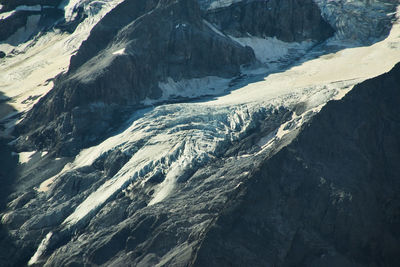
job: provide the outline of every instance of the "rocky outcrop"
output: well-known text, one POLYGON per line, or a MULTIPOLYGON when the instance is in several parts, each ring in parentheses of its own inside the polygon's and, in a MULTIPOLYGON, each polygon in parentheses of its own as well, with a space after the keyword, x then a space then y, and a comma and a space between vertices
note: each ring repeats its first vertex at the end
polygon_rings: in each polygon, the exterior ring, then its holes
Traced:
MULTIPOLYGON (((15 155, 12 154, 12 148, 7 144, 11 141, 9 137, 5 137, 3 134, 4 126, 2 120, 4 116, 10 112, 14 111, 12 107, 8 105, 7 101, 4 100, 4 95, 0 92, 0 98, 2 99, 0 102, 0 186, 0 213, 4 211, 9 200, 9 196, 11 195, 15 188, 15 182, 17 174, 16 169, 17 169, 18 159, 15 155)), ((0 265, 8 266, 10 257, 13 263, 18 264, 18 260, 10 256, 15 253, 15 249, 12 238, 9 235, 7 227, 2 223, 0 223, 0 247, 2 248, 0 252, 0 265)))
POLYGON ((0 41, 6 40, 7 39, 12 35, 20 28, 25 26, 27 21, 27 15, 23 12, 19 12, 6 19, 2 20, 0 20, 0 41))
POLYGON ((237 37, 247 36, 270 37, 275 37, 286 42, 292 42, 313 41, 320 42, 332 36, 334 31, 328 23, 321 17, 321 13, 317 5, 311 0, 291 0, 285 1, 274 0, 270 1, 242 1, 234 2, 230 5, 211 9, 205 9, 205 18, 209 21, 216 25, 217 28, 227 34, 237 37))
POLYGON ((392 71, 376 78, 364 82, 358 85, 341 101, 331 102, 307 124, 299 135, 292 143, 259 166, 238 195, 208 231, 194 262, 194 266, 241 266, 245 265, 262 266, 398 266, 400 252, 399 181, 400 140, 398 133, 400 129, 400 63, 392 71))

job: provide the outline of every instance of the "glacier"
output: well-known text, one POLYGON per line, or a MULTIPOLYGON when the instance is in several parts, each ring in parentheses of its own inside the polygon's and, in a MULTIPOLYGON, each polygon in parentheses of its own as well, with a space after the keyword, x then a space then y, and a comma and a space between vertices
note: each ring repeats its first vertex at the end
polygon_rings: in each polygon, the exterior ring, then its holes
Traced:
MULTIPOLYGON (((351 41, 360 40, 346 30, 347 21, 337 21, 332 1, 316 0, 327 19, 339 28, 337 35, 320 46, 308 42, 300 43, 285 43, 275 38, 244 37, 240 38, 230 37, 242 45, 252 47, 257 58, 263 64, 257 68, 242 68, 243 77, 231 79, 214 76, 177 81, 170 79, 159 84, 164 96, 157 101, 147 100, 143 101, 144 108, 136 111, 119 130, 100 143, 83 150, 66 164, 60 172, 42 181, 36 188, 41 197, 50 200, 52 189, 56 188, 66 175, 94 165, 118 150, 128 159, 113 177, 104 176, 84 193, 84 197, 74 210, 64 217, 58 229, 48 233, 28 263, 36 264, 50 246, 57 246, 57 234, 77 231, 88 223, 104 206, 113 201, 116 195, 138 190, 145 190, 150 195, 146 205, 155 207, 170 197, 179 194, 181 189, 177 184, 185 182, 194 172, 224 154, 233 143, 241 140, 258 127, 261 121, 267 121, 283 110, 290 112, 290 117, 280 117, 277 126, 272 131, 263 133, 256 146, 236 157, 264 157, 276 151, 277 146, 289 143, 296 135, 298 130, 320 111, 327 102, 340 100, 356 84, 389 71, 400 59, 400 37, 399 10, 390 33, 385 39, 368 46, 358 46, 351 41), (185 103, 164 103, 179 96, 185 99, 185 103), (343 48, 337 51, 333 48, 339 41, 349 41, 343 48), (279 67, 271 68, 272 61, 278 61, 279 67)), ((108 1, 70 1, 65 7, 65 21, 73 20, 77 6, 84 6, 90 16, 80 24, 74 34, 51 32, 36 37, 31 41, 14 46, 6 42, 0 44, 0 50, 7 52, 7 58, 0 61, 0 89, 11 102, 17 113, 24 114, 44 95, 53 87, 52 77, 67 71, 70 58, 89 34, 92 27, 109 11, 122 0, 108 1)), ((36 151, 20 153, 20 164, 28 163, 36 151)), ((6 133, 11 135, 12 127, 20 118, 13 115, 4 118, 10 125, 6 133)), ((228 6, 236 1, 212 1, 210 9, 228 6)), ((115 56, 123 55, 124 49, 114 51, 115 56)), ((343 8, 356 6, 346 1, 343 8)), ((218 31, 214 26, 204 21, 213 31, 218 31)), ((382 13, 379 9, 376 14, 382 13)))

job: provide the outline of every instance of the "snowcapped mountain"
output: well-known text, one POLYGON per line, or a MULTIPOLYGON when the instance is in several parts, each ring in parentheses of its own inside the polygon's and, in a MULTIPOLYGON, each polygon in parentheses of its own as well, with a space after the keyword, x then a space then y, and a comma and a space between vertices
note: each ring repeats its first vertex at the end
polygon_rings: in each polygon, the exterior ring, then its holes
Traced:
POLYGON ((175 0, 33 1, 4 1, 0 2, 0 180, 1 185, 0 266, 396 266, 400 259, 399 210, 400 182, 398 176, 399 145, 400 33, 400 6, 397 0, 355 1, 298 0, 236 1, 175 0))

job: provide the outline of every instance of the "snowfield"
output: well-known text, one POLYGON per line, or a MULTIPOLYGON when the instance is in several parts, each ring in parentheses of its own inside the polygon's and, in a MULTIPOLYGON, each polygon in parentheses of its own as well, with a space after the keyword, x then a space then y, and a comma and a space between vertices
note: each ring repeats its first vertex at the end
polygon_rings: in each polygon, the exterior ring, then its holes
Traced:
MULTIPOLYGON (((236 39, 240 44, 252 47, 258 59, 264 63, 298 56, 307 53, 305 57, 287 70, 273 73, 264 68, 257 70, 243 70, 248 75, 236 81, 233 86, 231 80, 215 77, 178 81, 171 80, 160 84, 164 100, 179 96, 187 97, 214 96, 187 103, 162 105, 137 111, 132 116, 126 128, 95 146, 85 149, 57 175, 37 185, 38 191, 45 195, 57 184, 57 180, 65 174, 93 164, 98 160, 117 150, 125 154, 129 159, 118 172, 87 196, 72 213, 67 216, 61 225, 62 230, 79 228, 90 220, 111 199, 128 188, 145 188, 150 180, 161 179, 160 183, 151 186, 154 192, 148 206, 156 205, 177 192, 176 183, 189 178, 192 173, 224 153, 233 142, 240 140, 280 109, 293 110, 292 117, 271 132, 267 132, 257 143, 258 148, 251 153, 240 156, 249 157, 269 152, 274 144, 299 128, 323 108, 328 101, 341 99, 355 84, 388 71, 400 60, 400 23, 395 23, 388 38, 370 46, 360 47, 349 47, 336 51, 332 48, 338 36, 322 46, 311 49, 312 43, 286 44, 274 38, 264 39, 250 37, 236 39), (330 54, 322 53, 327 49, 332 49, 330 54), (301 104, 302 110, 295 109, 301 104)), ((51 78, 67 70, 70 57, 87 37, 92 27, 110 10, 122 0, 99 2, 102 8, 93 10, 92 15, 82 23, 73 34, 48 33, 29 42, 14 46, 4 43, 0 44, 0 50, 6 51, 8 56, 0 61, 0 91, 8 97, 17 112, 25 112, 52 88, 51 78)), ((28 264, 34 264, 46 250, 53 236, 51 231, 42 242, 28 264)), ((72 19, 77 6, 84 2, 70 1, 66 8, 66 20, 72 19)), ((229 5, 235 1, 215 1, 209 8, 214 8, 229 5)), ((29 162, 32 152, 20 153, 20 164, 29 162)), ((124 49, 115 51, 116 55, 124 53, 124 49)), ((91 8, 90 2, 85 8, 91 8)))

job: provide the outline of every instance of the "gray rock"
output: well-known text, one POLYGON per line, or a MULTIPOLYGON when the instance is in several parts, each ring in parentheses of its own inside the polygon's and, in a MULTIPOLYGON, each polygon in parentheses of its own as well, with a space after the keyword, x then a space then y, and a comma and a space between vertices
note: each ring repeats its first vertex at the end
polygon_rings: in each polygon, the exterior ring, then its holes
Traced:
POLYGON ((205 10, 205 18, 216 25, 219 30, 236 37, 241 37, 250 35, 261 37, 274 37, 287 42, 299 42, 309 40, 319 42, 323 41, 332 36, 334 32, 330 25, 322 18, 318 6, 311 0, 286 0, 284 1, 274 0, 268 1, 239 1, 229 6, 210 10, 205 10))

